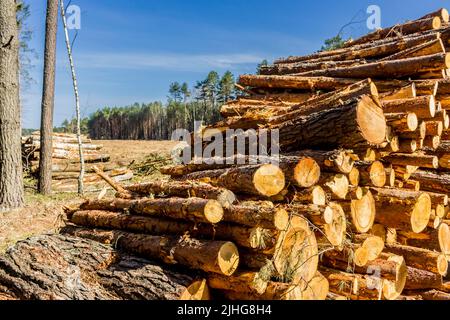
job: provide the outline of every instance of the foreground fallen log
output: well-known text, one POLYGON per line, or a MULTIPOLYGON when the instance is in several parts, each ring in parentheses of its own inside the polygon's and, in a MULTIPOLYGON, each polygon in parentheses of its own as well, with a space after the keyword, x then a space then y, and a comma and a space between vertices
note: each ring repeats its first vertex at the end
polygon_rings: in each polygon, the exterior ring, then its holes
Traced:
POLYGON ((207 288, 195 279, 195 275, 188 275, 167 266, 163 268, 151 261, 120 253, 109 246, 105 246, 94 241, 63 235, 42 235, 18 242, 0 257, 0 292, 21 300, 148 300, 209 299, 207 288))

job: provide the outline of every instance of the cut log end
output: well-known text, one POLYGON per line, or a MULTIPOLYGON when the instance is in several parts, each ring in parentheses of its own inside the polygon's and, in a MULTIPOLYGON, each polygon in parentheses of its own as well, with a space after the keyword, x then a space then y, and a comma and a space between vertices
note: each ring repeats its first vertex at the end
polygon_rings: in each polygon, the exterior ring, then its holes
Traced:
POLYGON ((324 227, 324 232, 330 244, 337 247, 341 246, 345 238, 346 234, 346 228, 347 222, 344 210, 342 208, 339 204, 335 203, 330 203, 324 213, 324 220, 328 223, 324 227))
POLYGON ((418 198, 411 214, 411 224, 412 230, 416 233, 420 233, 425 230, 430 220, 431 214, 431 197, 427 194, 423 192, 418 198))
POLYGON ((385 244, 384 240, 380 237, 376 236, 371 236, 365 240, 362 247, 366 248, 367 252, 367 259, 368 261, 372 261, 378 258, 384 249, 385 244))
POLYGON ((407 278, 407 267, 404 258, 400 256, 395 255, 388 258, 387 261, 392 261, 397 263, 397 267, 396 273, 397 275, 396 280, 383 280, 383 296, 388 300, 395 300, 399 298, 405 287, 407 278))
POLYGON ((369 173, 372 184, 377 187, 381 187, 385 186, 386 182, 386 173, 384 165, 379 161, 376 161, 371 165, 369 173))
POLYGON ((351 213, 352 219, 354 226, 358 232, 365 233, 369 231, 372 227, 374 223, 376 212, 375 201, 372 194, 368 189, 365 194, 360 200, 352 200, 351 205, 351 213))
POLYGON ((285 230, 288 228, 289 222, 289 213, 285 210, 281 208, 278 208, 275 213, 274 218, 274 226, 275 226, 277 230, 285 230))
POLYGON ((314 159, 310 158, 303 158, 297 165, 294 170, 294 178, 296 182, 297 182, 299 186, 307 188, 312 186, 316 184, 319 180, 321 172, 320 167, 314 159))
POLYGON ((254 186, 258 192, 262 195, 270 197, 278 194, 284 189, 285 185, 285 177, 283 171, 278 167, 271 164, 267 164, 260 167, 255 173, 253 177, 253 182, 254 186))
POLYGON ((385 140, 387 127, 386 120, 382 111, 372 98, 365 96, 361 100, 358 104, 357 115, 357 121, 362 134, 365 139, 371 144, 377 145, 382 144, 385 140))
POLYGON ((450 256, 450 230, 449 226, 445 223, 442 223, 440 227, 439 226, 438 235, 439 243, 442 253, 447 256, 450 256))
POLYGON ((348 179, 351 186, 355 186, 355 187, 359 185, 360 179, 360 173, 359 171, 355 166, 350 172, 348 176, 348 179))
POLYGON ((207 301, 211 299, 210 294, 209 288, 206 282, 206 280, 198 280, 200 281, 196 281, 186 288, 186 289, 181 295, 179 300, 184 301, 207 301))
POLYGON ((220 269, 224 275, 231 275, 235 272, 238 267, 239 263, 239 257, 238 248, 231 242, 225 242, 221 247, 218 252, 217 263, 220 269))
POLYGON ((316 205, 325 205, 327 200, 326 194, 322 187, 318 186, 315 186, 312 190, 312 203, 316 205))
POLYGON ((222 221, 224 215, 224 211, 222 206, 219 201, 213 200, 209 200, 205 206, 204 209, 204 215, 206 219, 210 222, 214 224, 219 222, 222 221))
POLYGON ((440 275, 445 276, 447 275, 448 271, 448 267, 449 263, 446 256, 444 254, 440 254, 437 260, 437 270, 440 275))

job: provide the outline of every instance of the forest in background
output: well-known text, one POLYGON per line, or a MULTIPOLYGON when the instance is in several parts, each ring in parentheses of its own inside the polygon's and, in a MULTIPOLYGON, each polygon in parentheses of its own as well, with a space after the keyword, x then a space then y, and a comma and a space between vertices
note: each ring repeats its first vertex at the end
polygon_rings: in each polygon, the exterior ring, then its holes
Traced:
MULTIPOLYGON (((237 94, 234 75, 229 71, 221 75, 215 71, 211 71, 204 80, 200 81, 191 89, 187 83, 172 82, 170 85, 166 102, 135 103, 129 106, 119 107, 103 107, 82 120, 82 133, 87 134, 93 139, 120 140, 161 140, 170 139, 172 132, 176 129, 184 128, 193 131, 195 121, 202 121, 206 125, 214 123, 221 119, 220 108, 224 103, 235 98, 237 94)), ((76 133, 76 119, 64 121, 61 126, 55 128, 55 132, 76 133)))

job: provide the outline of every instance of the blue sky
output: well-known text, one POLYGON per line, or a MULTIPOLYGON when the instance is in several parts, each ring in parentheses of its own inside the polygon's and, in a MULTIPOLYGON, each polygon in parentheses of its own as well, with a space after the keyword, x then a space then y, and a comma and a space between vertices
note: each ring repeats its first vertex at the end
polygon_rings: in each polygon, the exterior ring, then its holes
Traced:
MULTIPOLYGON (((382 26, 386 27, 397 23, 416 18, 442 7, 450 8, 450 0, 434 0, 418 1, 404 0, 376 1, 354 0, 332 1, 266 0, 72 0, 71 4, 81 7, 81 25, 74 47, 74 56, 79 82, 82 114, 87 116, 94 111, 105 106, 122 106, 138 102, 165 101, 169 84, 174 81, 186 81, 192 86, 196 81, 205 78, 208 71, 215 70, 222 73, 230 69, 235 75, 254 72, 257 64, 263 59, 271 60, 284 56, 305 54, 318 50, 325 39, 335 36, 342 26, 351 21, 358 22, 345 29, 344 35, 356 37, 368 32, 365 21, 367 6, 374 4, 381 8, 382 26)), ((28 27, 34 32, 31 46, 36 52, 37 57, 33 62, 32 76, 35 81, 27 88, 22 90, 23 124, 25 128, 39 128, 42 82, 43 54, 45 31, 45 0, 24 0, 32 6, 28 27)), ((55 112, 55 125, 59 125, 63 120, 74 116, 74 98, 61 23, 58 36, 55 112)), ((72 30, 71 37, 76 33, 72 30)))

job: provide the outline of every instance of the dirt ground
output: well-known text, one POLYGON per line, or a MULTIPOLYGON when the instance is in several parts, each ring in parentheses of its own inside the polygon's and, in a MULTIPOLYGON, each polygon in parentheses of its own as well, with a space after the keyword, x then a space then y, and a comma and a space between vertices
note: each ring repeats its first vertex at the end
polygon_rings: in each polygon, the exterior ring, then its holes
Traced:
MULTIPOLYGON (((36 193, 34 188, 36 181, 32 179, 26 179, 26 206, 20 210, 16 210, 4 213, 0 213, 0 253, 4 251, 16 242, 27 238, 33 235, 41 234, 55 231, 63 225, 63 206, 79 203, 85 199, 96 198, 98 194, 87 194, 81 197, 76 194, 55 194, 51 196, 42 196, 36 193)), ((122 161, 139 163, 152 154, 165 155, 170 156, 170 152, 177 142, 165 141, 95 141, 95 143, 104 145, 104 152, 111 154, 111 161, 122 161)), ((138 182, 164 178, 158 173, 154 173, 149 176, 136 176, 133 182, 138 182)), ((113 196, 112 191, 108 195, 113 196)))

